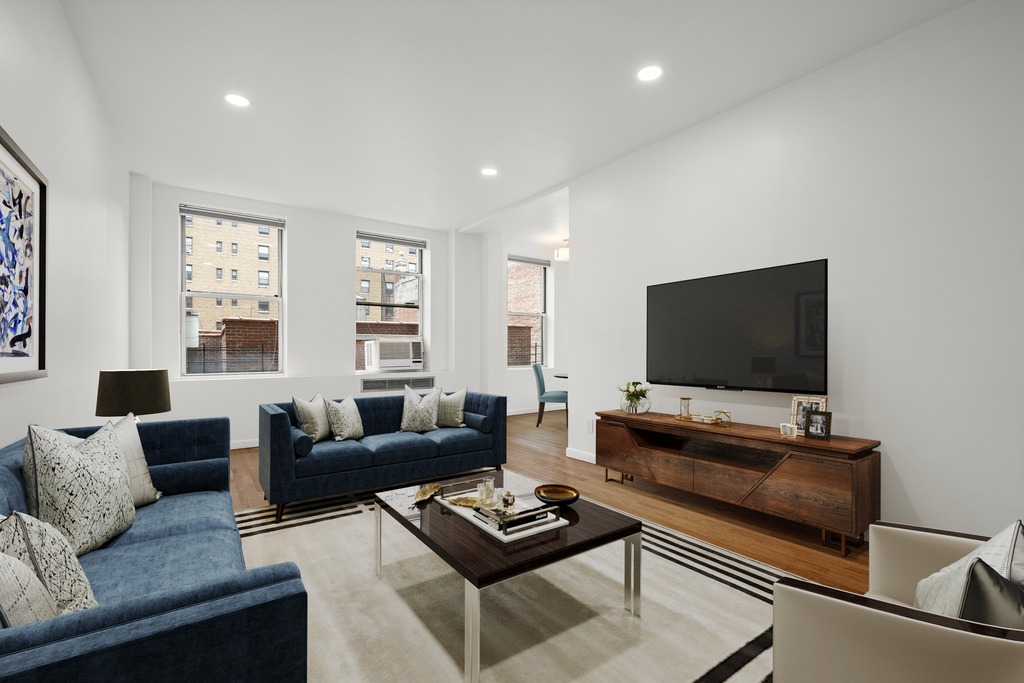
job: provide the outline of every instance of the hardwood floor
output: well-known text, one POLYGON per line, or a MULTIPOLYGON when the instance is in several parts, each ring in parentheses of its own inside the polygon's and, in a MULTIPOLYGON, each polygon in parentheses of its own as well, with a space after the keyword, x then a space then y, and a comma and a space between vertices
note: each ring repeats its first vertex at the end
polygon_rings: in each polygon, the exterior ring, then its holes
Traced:
MULTIPOLYGON (((580 490, 581 495, 825 585, 861 593, 867 590, 868 562, 868 544, 852 548, 846 557, 841 557, 837 549, 821 545, 820 529, 789 522, 638 479, 632 482, 605 482, 604 468, 565 456, 567 433, 563 417, 556 412, 536 428, 536 414, 508 416, 507 468, 545 482, 568 484, 580 490)), ((232 499, 236 510, 266 505, 258 479, 258 449, 234 449, 231 454, 232 499)))

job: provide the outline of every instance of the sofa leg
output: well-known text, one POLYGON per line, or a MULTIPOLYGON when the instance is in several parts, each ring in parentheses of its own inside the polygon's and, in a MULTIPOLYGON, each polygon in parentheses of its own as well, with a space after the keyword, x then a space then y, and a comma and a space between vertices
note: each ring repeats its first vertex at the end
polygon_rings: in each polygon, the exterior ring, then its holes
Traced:
POLYGON ((283 515, 284 510, 286 503, 278 503, 276 510, 275 519, 275 523, 279 523, 282 521, 283 515))
POLYGON ((538 428, 540 425, 543 417, 545 405, 542 401, 541 403, 539 403, 537 426, 538 428))

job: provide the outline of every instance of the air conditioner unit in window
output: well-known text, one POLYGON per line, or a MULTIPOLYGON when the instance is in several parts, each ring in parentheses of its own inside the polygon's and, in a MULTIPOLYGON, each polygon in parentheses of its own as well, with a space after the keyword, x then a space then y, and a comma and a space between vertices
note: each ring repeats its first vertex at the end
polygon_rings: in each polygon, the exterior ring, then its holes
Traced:
POLYGON ((365 341, 366 370, 376 371, 396 369, 419 369, 423 368, 422 339, 405 340, 378 339, 365 341))

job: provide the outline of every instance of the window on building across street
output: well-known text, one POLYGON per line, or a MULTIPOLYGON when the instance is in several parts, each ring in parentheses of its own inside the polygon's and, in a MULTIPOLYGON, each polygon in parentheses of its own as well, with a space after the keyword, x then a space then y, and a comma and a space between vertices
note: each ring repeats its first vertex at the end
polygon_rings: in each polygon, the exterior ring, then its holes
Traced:
POLYGON ((193 247, 192 242, 192 238, 190 237, 186 237, 185 244, 185 254, 191 254, 193 247))
POLYGON ((366 342, 372 340, 408 341, 414 343, 417 353, 422 352, 422 308, 425 243, 421 241, 366 233, 357 233, 355 245, 356 280, 355 284, 356 324, 356 370, 366 370, 366 342))
POLYGON ((180 209, 183 251, 195 243, 216 246, 214 255, 206 252, 200 265, 193 274, 192 264, 186 264, 182 285, 182 362, 185 375, 245 373, 276 373, 281 371, 279 352, 281 344, 283 298, 281 281, 283 220, 245 215, 182 205, 180 209), (260 252, 260 246, 267 248, 266 257, 240 268, 230 268, 230 280, 224 280, 224 271, 229 264, 245 263, 232 258, 232 254, 260 252), (230 254, 224 252, 222 241, 215 238, 215 231, 227 222, 233 227, 230 254), (225 299, 230 299, 231 310, 224 309, 225 299))
POLYGON ((262 261, 269 261, 270 257, 270 245, 257 245, 258 259, 262 261))
POLYGON ((514 257, 509 257, 507 268, 507 365, 511 367, 528 366, 534 363, 545 364, 545 338, 548 262, 539 260, 514 257))

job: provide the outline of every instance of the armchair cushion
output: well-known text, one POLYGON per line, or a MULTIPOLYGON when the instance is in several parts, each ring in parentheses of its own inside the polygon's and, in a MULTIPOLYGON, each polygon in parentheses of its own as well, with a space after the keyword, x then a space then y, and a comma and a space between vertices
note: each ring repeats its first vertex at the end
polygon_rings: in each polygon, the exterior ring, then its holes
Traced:
POLYGON ((976 558, 981 558, 1001 576, 1013 582, 1024 584, 1024 524, 1018 520, 967 555, 935 572, 918 583, 914 604, 918 609, 957 618, 961 611, 972 564, 976 558))
POLYGON ((1024 587, 1016 584, 1002 576, 982 559, 978 558, 971 563, 963 603, 959 617, 971 621, 1016 629, 1024 629, 1024 587))

